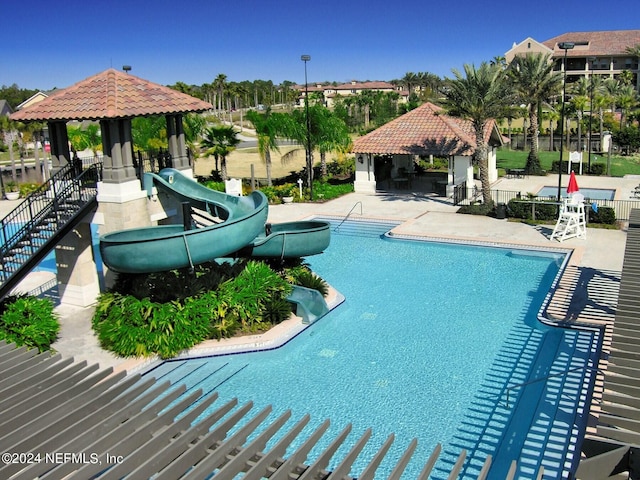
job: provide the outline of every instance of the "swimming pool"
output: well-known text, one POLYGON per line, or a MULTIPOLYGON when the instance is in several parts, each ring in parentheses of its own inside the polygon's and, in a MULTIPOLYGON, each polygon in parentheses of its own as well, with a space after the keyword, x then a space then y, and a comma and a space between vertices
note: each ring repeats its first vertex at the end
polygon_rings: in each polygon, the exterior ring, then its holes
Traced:
MULTIPOLYGON (((614 200, 616 191, 615 189, 586 188, 580 188, 580 193, 583 194, 586 199, 597 200, 614 200)), ((557 186, 545 186, 538 191, 536 195, 539 196, 553 196, 557 197, 557 186)), ((562 188, 561 192, 562 198, 567 196, 566 188, 562 188)))
MULTIPOLYGON (((558 375, 558 382, 535 382, 525 387, 512 388, 508 402, 505 393, 506 388, 567 370, 593 364, 593 333, 547 328, 535 319, 562 265, 562 255, 506 249, 366 237, 332 232, 332 244, 325 254, 307 258, 313 269, 347 297, 342 305, 281 348, 271 351, 188 360, 193 375, 174 362, 167 362, 150 373, 176 380, 218 392, 222 401, 237 396, 241 404, 252 399, 258 408, 273 404, 275 416, 291 407, 294 419, 311 412, 312 421, 307 434, 329 417, 335 434, 352 422, 355 436, 372 426, 371 450, 375 452, 391 432, 398 438, 387 457, 398 460, 413 437, 420 441, 404 478, 415 478, 438 441, 445 447, 437 471, 447 472, 462 448, 470 451, 464 477, 473 479, 488 453, 494 456, 493 478, 504 478, 511 459, 530 456, 539 466, 543 439, 558 437, 565 427, 563 448, 570 449, 581 428, 578 417, 585 412, 582 374, 558 375), (553 396, 565 402, 562 420, 554 420, 553 396), (582 402, 584 410, 571 405, 566 383, 570 383, 576 403, 582 402)), ((567 468, 565 459, 553 468, 553 457, 544 464, 548 476, 567 468)), ((370 459, 364 452, 351 473, 356 476, 370 459)), ((516 477, 535 478, 535 468, 528 474, 526 462, 516 477)), ((334 458, 341 458, 348 452, 343 449, 334 458)))

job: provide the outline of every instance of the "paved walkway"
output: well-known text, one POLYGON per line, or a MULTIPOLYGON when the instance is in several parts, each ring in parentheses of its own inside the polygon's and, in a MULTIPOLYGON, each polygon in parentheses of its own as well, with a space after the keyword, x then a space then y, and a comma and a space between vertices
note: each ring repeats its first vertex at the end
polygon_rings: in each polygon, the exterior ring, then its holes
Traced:
MULTIPOLYGON (((395 229, 396 233, 444 239, 458 239, 499 244, 508 244, 573 249, 570 265, 575 268, 584 268, 614 272, 621 272, 626 238, 626 231, 588 228, 587 240, 573 239, 560 243, 549 240, 552 226, 534 226, 492 218, 456 214, 457 208, 438 197, 398 191, 400 192, 373 195, 353 193, 325 203, 276 205, 270 206, 269 221, 273 223, 303 219, 313 215, 329 215, 343 217, 352 212, 350 216, 399 220, 403 223, 395 229)), ((72 356, 77 360, 86 360, 89 364, 98 363, 104 368, 111 366, 125 369, 128 364, 108 353, 101 350, 92 332, 90 322, 94 309, 62 305, 55 308, 61 317, 62 327, 59 340, 52 346, 65 356, 72 356)), ((584 188, 616 188, 618 192, 616 198, 627 199, 640 180, 636 178, 626 178, 578 177, 579 185, 584 188)), ((544 186, 557 185, 557 176, 550 175, 546 177, 530 177, 522 179, 500 179, 493 188, 535 193, 544 186)), ((55 280, 43 273, 29 275, 19 287, 24 290, 36 288, 41 284, 55 280)), ((0 215, 10 211, 18 202, 0 200, 0 215)), ((562 180, 566 187, 567 177, 562 180)), ((331 254, 330 247, 325 254, 331 254)))

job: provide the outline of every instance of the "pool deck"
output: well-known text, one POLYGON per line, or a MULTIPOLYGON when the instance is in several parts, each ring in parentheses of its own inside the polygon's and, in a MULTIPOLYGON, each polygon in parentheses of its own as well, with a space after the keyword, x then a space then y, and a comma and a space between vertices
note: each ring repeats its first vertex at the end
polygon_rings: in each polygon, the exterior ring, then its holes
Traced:
MULTIPOLYGON (((558 290, 558 300, 552 299, 551 306, 555 308, 554 314, 560 318, 568 318, 575 298, 583 298, 589 285, 582 285, 582 295, 576 295, 574 290, 580 282, 581 270, 588 270, 593 279, 593 272, 612 272, 618 275, 622 269, 626 238, 626 231, 588 228, 587 239, 571 239, 561 243, 549 240, 553 226, 534 226, 492 218, 455 214, 458 209, 440 197, 412 193, 405 191, 373 194, 350 194, 334 200, 316 204, 298 203, 269 206, 269 222, 276 223, 303 219, 316 215, 322 215, 343 217, 350 213, 352 218, 369 218, 388 219, 402 222, 393 233, 447 240, 458 240, 498 245, 531 246, 538 248, 572 249, 565 281, 558 290)), ((74 357, 76 361, 86 360, 90 364, 98 363, 103 368, 137 370, 141 363, 120 359, 100 348, 91 328, 92 309, 61 305, 56 308, 62 324, 59 340, 52 346, 65 357, 74 357)), ((616 178, 588 177, 578 176, 578 185, 587 188, 617 188, 616 199, 630 199, 631 193, 640 182, 640 177, 616 178)), ((557 174, 544 177, 528 177, 517 179, 501 179, 491 188, 535 193, 544 186, 557 185, 557 174)), ((34 272, 17 287, 24 291, 29 291, 53 280, 53 275, 45 272, 34 272)), ((282 334, 282 330, 276 329, 265 336, 245 338, 253 342, 273 341, 272 337, 282 334)), ((0 200, 0 214, 5 214, 16 206, 19 201, 0 200)), ((565 188, 569 176, 563 174, 562 184, 565 188)), ((299 327, 295 325, 284 325, 282 329, 299 327)), ((579 310, 573 318, 579 320, 579 310)))

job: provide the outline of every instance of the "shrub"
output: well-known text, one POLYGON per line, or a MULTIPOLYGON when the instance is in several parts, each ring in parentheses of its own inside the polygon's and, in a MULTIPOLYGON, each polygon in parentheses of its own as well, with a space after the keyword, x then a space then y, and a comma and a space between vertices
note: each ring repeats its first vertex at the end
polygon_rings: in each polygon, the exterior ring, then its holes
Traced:
POLYGON ((328 175, 332 176, 341 177, 350 176, 354 173, 355 169, 355 157, 346 157, 343 159, 335 159, 332 161, 327 163, 327 171, 328 175))
POLYGON ((589 208, 589 223, 598 223, 603 224, 614 225, 616 222, 615 210, 610 207, 606 207, 602 206, 604 207, 599 207, 597 212, 596 212, 589 208))
POLYGON ((274 325, 278 324, 288 319, 292 312, 292 304, 284 298, 280 298, 276 297, 268 300, 264 306, 262 316, 264 321, 274 325))
POLYGON ((35 183, 22 183, 19 185, 19 189, 21 197, 26 197, 40 188, 41 184, 35 183))
POLYGON ((9 297, 1 306, 2 313, 0 317, 0 339, 15 343, 19 346, 25 346, 30 349, 35 347, 41 352, 49 350, 52 343, 56 340, 60 327, 57 315, 54 311, 54 307, 51 301, 47 299, 41 299, 31 296, 19 296, 17 297, 9 297))
POLYGON ((489 204, 478 203, 474 203, 469 205, 465 205, 460 208, 457 213, 475 215, 487 216, 493 213, 493 207, 494 209, 493 203, 489 204))
POLYGON ((293 287, 262 261, 238 262, 234 265, 213 263, 197 266, 193 273, 183 270, 145 275, 119 276, 116 283, 117 291, 102 294, 99 298, 92 324, 102 347, 124 357, 158 355, 164 358, 170 358, 207 338, 218 338, 229 337, 240 332, 249 333, 266 329, 275 321, 280 322, 290 314, 282 304, 293 287), (139 298, 125 294, 131 288, 139 298), (155 302, 149 297, 164 298, 163 302, 155 302))
POLYGON ((155 353, 164 358, 171 358, 183 350, 191 347, 207 338, 209 331, 209 321, 189 314, 189 310, 177 302, 159 304, 151 301, 147 298, 140 300, 130 295, 125 296, 118 293, 104 293, 99 298, 92 321, 92 325, 102 347, 124 357, 147 356, 155 353))
POLYGON ((606 169, 606 165, 603 163, 592 163, 591 166, 590 171, 589 173, 593 175, 604 175, 606 169))
POLYGON ((314 181, 314 195, 316 199, 325 200, 330 200, 344 195, 348 193, 352 193, 354 191, 353 182, 334 184, 334 182, 324 182, 314 181))
POLYGON ((532 213, 532 207, 535 212, 535 219, 545 221, 550 220, 554 220, 557 218, 558 206, 552 203, 547 204, 541 203, 532 204, 520 199, 513 199, 508 202, 507 208, 509 217, 529 220, 533 220, 532 213))
POLYGON ((329 289, 328 284, 320 277, 316 275, 312 272, 306 268, 302 268, 295 272, 295 282, 297 285, 316 290, 322 294, 323 296, 327 296, 329 289))

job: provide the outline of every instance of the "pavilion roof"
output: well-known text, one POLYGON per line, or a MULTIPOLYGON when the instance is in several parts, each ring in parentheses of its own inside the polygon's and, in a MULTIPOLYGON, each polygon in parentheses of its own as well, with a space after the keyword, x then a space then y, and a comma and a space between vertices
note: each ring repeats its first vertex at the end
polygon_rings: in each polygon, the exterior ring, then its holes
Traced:
POLYGON ((204 111, 214 107, 209 103, 172 89, 115 69, 111 68, 63 89, 55 91, 47 98, 10 115, 13 120, 26 121, 48 121, 91 120, 129 118, 142 116, 172 114, 204 111))
MULTIPOLYGON (((476 147, 474 130, 470 121, 445 115, 444 109, 428 102, 397 118, 364 136, 355 140, 352 152, 357 153, 433 155, 439 156, 460 155, 472 155, 476 147)), ((494 120, 490 120, 487 124, 485 135, 486 141, 491 144, 501 144, 502 140, 494 120)))

